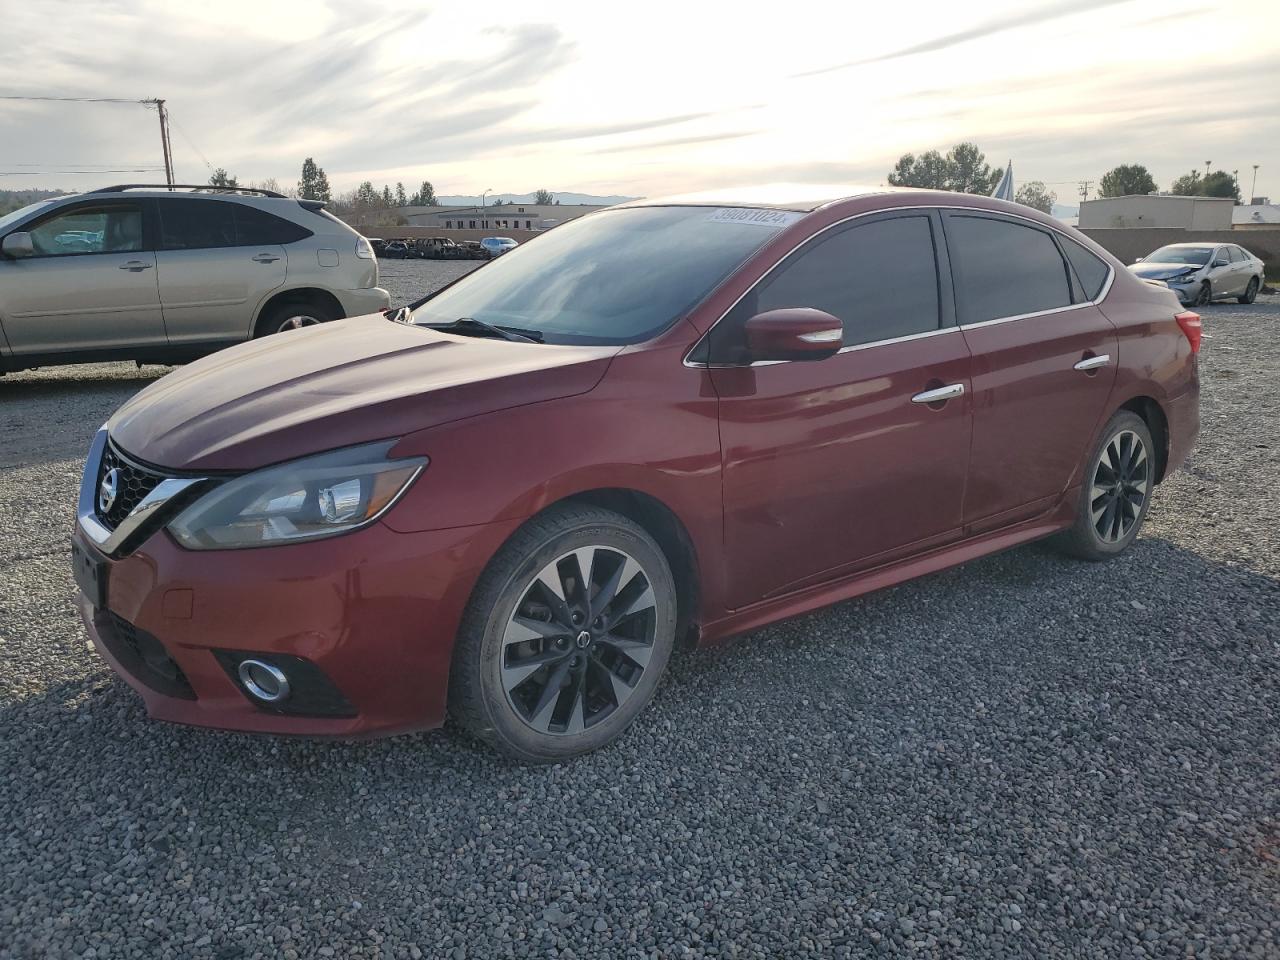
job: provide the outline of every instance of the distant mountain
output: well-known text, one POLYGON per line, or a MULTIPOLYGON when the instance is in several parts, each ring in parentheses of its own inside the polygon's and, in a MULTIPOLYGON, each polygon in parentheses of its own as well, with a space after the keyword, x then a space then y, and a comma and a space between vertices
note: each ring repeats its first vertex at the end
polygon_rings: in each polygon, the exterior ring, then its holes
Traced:
MULTIPOLYGON (((610 205, 626 202, 638 198, 618 195, 602 196, 571 192, 556 192, 552 191, 554 198, 563 204, 587 204, 610 205)), ((519 194, 496 192, 489 192, 484 201, 490 204, 499 199, 505 202, 524 203, 533 203, 536 193, 527 193, 519 194)), ((454 195, 436 197, 441 206, 462 206, 479 204, 481 197, 477 195, 471 196, 454 195)))

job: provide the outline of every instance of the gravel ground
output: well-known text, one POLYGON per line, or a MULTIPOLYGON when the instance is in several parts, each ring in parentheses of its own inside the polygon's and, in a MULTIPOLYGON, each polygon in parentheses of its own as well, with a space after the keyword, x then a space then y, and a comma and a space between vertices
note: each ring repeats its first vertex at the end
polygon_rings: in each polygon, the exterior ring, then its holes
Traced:
MULTIPOLYGON (((1280 408, 1280 296, 1205 310, 1204 433, 1190 466, 1159 489, 1145 534, 1123 559, 1085 566, 1032 545, 678 658, 653 705, 618 746, 567 766, 516 768, 449 732, 354 744, 267 739, 174 727, 147 720, 138 698, 86 648, 71 606, 66 540, 84 447, 107 413, 156 373, 116 364, 33 372, 0 379, 0 505, 13 520, 0 534, 0 861, 0 957, 847 957, 907 954, 930 957, 1280 957, 1280 408)), ((443 277, 444 264, 388 264, 384 275, 399 297, 443 277)))

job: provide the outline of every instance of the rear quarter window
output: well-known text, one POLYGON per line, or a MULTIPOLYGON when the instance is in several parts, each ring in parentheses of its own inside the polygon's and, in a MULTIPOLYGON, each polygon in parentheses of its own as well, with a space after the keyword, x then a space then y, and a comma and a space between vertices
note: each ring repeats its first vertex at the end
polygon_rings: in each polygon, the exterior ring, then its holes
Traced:
POLYGON ((1061 244, 1074 271, 1087 300, 1095 300, 1100 294, 1109 276, 1111 268, 1101 259, 1081 245, 1070 239, 1061 237, 1061 244))
POLYGON ((289 221, 253 207, 242 205, 236 205, 235 214, 238 243, 242 245, 281 245, 295 242, 312 235, 311 231, 289 221))

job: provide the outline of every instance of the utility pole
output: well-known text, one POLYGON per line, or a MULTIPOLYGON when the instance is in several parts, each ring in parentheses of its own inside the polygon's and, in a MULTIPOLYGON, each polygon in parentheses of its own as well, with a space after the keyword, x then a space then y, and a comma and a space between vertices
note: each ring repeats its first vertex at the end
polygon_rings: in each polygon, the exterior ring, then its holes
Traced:
POLYGON ((154 105, 157 109, 160 126, 164 164, 167 185, 172 186, 175 181, 173 169, 172 156, 167 113, 164 99, 150 99, 142 102, 154 105))
POLYGON ((1084 180, 1079 183, 1081 201, 1086 201, 1088 198, 1089 187, 1092 181, 1088 180, 1084 180))

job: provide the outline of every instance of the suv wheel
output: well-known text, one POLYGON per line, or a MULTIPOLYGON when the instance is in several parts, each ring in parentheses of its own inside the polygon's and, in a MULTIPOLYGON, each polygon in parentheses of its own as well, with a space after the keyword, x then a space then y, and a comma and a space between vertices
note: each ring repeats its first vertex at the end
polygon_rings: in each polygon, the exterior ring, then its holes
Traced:
POLYGON ((675 643, 676 591, 668 562, 656 542, 636 523, 611 511, 585 506, 557 507, 524 525, 497 554, 475 588, 459 634, 451 673, 450 710, 463 727, 506 753, 528 763, 555 762, 597 749, 617 739, 652 698, 675 643))
POLYGON ((1108 559, 1124 551, 1135 539, 1146 516, 1155 479, 1154 449, 1150 433, 1144 421, 1131 411, 1119 411, 1106 425, 1099 441, 1092 451, 1084 473, 1076 519, 1072 527, 1061 536, 1061 544, 1066 551, 1081 558, 1093 561, 1108 559))
POLYGON ((1250 304, 1255 301, 1259 288, 1259 279, 1256 277, 1250 279, 1249 283, 1244 294, 1236 299, 1242 304, 1250 304))
POLYGON ((255 336, 260 337, 302 328, 332 321, 339 318, 332 309, 314 302, 284 303, 274 306, 265 312, 259 320, 255 336))

